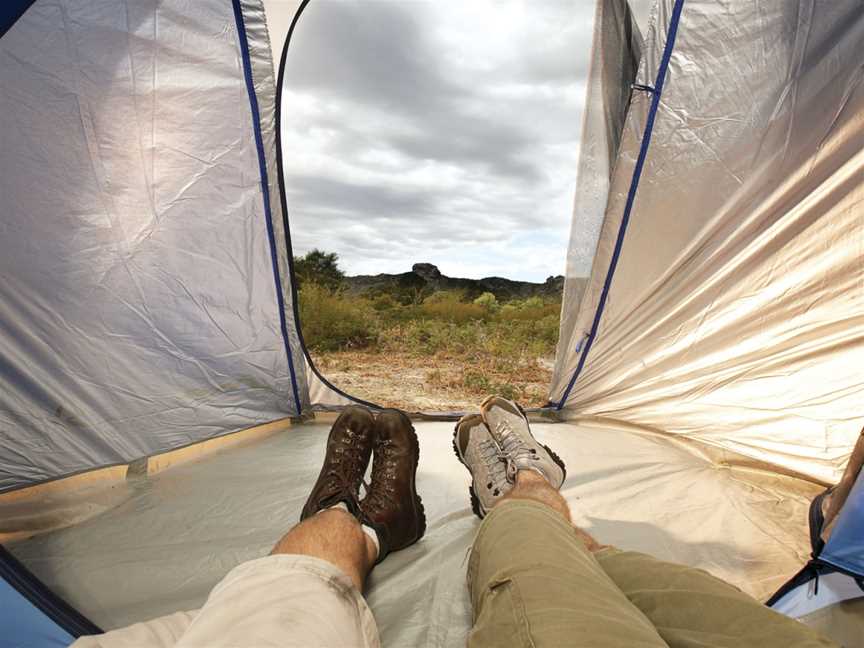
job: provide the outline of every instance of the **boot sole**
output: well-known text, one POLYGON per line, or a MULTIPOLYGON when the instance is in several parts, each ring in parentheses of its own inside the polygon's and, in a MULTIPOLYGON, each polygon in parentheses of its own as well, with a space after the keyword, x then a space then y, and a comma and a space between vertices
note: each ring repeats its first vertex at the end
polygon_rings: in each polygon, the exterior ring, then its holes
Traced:
POLYGON ((416 475, 419 465, 419 454, 420 456, 419 440, 412 424, 411 426, 413 443, 416 451, 415 456, 412 484, 412 493, 414 498, 415 510, 419 515, 420 520, 417 538, 418 541, 425 535, 427 524, 425 509, 420 496, 416 488, 416 475))
POLYGON ((481 511, 479 500, 473 486, 473 474, 467 464, 466 464, 458 450, 457 441, 459 423, 457 423, 452 438, 452 446, 454 453, 459 461, 468 471, 472 478, 472 484, 468 487, 472 511, 479 519, 483 519, 484 515, 481 511))

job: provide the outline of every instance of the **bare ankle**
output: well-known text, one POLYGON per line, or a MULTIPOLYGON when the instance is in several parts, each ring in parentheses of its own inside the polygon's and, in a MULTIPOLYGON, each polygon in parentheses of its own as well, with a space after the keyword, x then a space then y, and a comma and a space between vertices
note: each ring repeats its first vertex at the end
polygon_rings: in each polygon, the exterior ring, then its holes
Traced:
POLYGON ((516 486, 540 486, 545 485, 552 488, 547 479, 539 473, 533 470, 518 470, 516 478, 516 486))

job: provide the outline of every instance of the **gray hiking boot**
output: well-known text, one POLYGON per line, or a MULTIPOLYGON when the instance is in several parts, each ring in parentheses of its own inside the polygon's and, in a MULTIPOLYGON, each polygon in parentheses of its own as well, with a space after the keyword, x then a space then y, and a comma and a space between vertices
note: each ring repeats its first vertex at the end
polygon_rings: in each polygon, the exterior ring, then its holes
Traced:
POLYGON ((491 436, 497 444, 506 464, 506 477, 508 482, 515 483, 516 475, 519 470, 532 470, 543 476, 553 488, 559 489, 563 483, 566 476, 566 469, 562 460, 547 446, 539 444, 531 433, 527 417, 522 409, 516 403, 497 396, 490 396, 480 405, 481 415, 491 436))
POLYGON ((495 504, 512 489, 513 483, 507 481, 506 475, 507 469, 505 460, 480 415, 475 414, 462 417, 456 426, 453 441, 453 447, 457 457, 468 470, 473 478, 469 491, 473 513, 482 519, 495 504))

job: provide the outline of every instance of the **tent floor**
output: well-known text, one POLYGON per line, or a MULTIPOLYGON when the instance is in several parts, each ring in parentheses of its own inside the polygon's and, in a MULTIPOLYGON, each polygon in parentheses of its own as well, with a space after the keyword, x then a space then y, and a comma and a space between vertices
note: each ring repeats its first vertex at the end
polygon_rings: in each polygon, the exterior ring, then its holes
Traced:
MULTIPOLYGON (((112 505, 105 507, 105 493, 92 499, 99 513, 75 525, 12 543, 8 548, 40 578, 100 626, 109 629, 167 613, 199 607, 214 584, 237 563, 266 554, 282 533, 295 523, 319 468, 329 424, 311 423, 153 475, 115 486, 112 505)), ((574 520, 603 542, 704 568, 764 600, 805 562, 809 552, 806 522, 808 501, 821 487, 789 477, 716 465, 666 438, 606 427, 553 423, 532 425, 538 437, 556 450, 569 467, 563 491, 572 508, 574 520)), ((472 618, 465 583, 466 557, 479 524, 468 504, 468 474, 451 453, 452 423, 416 422, 422 454, 417 484, 428 516, 428 532, 420 543, 392 555, 372 573, 367 594, 385 646, 462 646, 472 618)))

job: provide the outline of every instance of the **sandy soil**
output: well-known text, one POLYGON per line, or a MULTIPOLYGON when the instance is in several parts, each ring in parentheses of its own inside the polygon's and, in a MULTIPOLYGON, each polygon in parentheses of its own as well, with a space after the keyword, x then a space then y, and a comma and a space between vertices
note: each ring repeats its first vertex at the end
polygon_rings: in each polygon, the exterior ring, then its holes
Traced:
MULTIPOLYGON (((464 386, 462 378, 466 368, 459 360, 396 354, 388 355, 359 351, 318 354, 312 354, 317 367, 334 385, 351 394, 381 405, 414 411, 435 411, 474 410, 487 394, 483 389, 473 390, 464 386)), ((519 399, 527 408, 545 404, 552 373, 552 362, 542 358, 529 371, 520 372, 518 388, 523 395, 519 399)))

